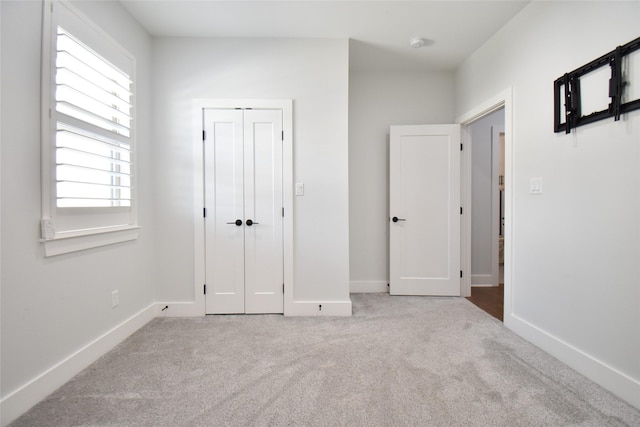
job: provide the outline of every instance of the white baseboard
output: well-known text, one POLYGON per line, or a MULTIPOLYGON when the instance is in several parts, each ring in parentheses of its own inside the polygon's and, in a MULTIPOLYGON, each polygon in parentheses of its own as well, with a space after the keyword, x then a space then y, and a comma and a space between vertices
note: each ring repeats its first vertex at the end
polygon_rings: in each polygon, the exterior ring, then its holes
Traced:
POLYGON ((10 393, 0 401, 1 425, 5 426, 17 418, 61 386, 124 340, 151 320, 156 316, 156 304, 152 304, 123 322, 47 370, 18 389, 10 393))
POLYGON ((352 303, 350 299, 342 301, 294 301, 290 304, 285 304, 285 316, 352 316, 352 303))
POLYGON ((634 379, 564 341, 556 337, 515 315, 505 313, 505 325, 510 329, 567 365, 640 410, 640 381, 634 379))
POLYGON ((388 281, 350 281, 350 293, 373 293, 388 292, 389 290, 388 281))
POLYGON ((205 315, 205 307, 193 302, 158 302, 156 305, 156 317, 201 317, 205 315))
MULTIPOLYGON (((351 300, 343 301, 294 301, 291 303, 285 303, 284 316, 350 316, 352 312, 351 300)), ((155 304, 155 312, 157 317, 200 317, 205 315, 204 308, 193 302, 163 302, 155 304)))
POLYGON ((471 276, 471 286, 479 286, 477 287, 486 286, 498 286, 498 281, 493 275, 489 274, 477 274, 471 276))

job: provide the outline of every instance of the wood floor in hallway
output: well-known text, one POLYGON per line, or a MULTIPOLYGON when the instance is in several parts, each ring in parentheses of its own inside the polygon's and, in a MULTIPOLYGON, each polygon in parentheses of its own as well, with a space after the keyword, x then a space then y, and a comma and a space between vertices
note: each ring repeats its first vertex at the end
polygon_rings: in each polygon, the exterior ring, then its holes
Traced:
POLYGON ((471 302, 489 314, 503 322, 504 302, 504 284, 501 283, 498 287, 471 287, 471 296, 466 298, 471 302))

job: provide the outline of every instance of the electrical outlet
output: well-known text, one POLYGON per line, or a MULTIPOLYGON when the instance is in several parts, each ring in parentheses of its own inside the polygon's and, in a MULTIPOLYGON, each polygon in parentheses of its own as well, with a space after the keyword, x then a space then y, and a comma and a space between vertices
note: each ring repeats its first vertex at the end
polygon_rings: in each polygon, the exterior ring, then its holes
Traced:
POLYGON ((119 304, 119 290, 116 290, 112 291, 112 298, 111 300, 112 304, 112 308, 114 308, 118 306, 119 304))

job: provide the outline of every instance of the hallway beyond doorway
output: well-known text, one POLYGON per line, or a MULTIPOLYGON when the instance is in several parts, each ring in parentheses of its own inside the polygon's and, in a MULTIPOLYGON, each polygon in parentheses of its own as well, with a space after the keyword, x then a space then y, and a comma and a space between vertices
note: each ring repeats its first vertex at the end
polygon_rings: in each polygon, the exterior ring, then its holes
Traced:
POLYGON ((504 306, 504 284, 500 283, 499 287, 479 287, 475 286, 471 288, 471 296, 466 298, 468 300, 489 314, 501 321, 503 321, 504 306))

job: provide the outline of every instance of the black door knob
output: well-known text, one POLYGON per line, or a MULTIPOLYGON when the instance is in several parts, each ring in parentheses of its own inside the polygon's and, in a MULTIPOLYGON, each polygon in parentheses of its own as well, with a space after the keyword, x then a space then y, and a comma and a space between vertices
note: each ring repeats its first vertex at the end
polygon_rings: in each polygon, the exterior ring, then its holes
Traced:
POLYGON ((251 226, 255 224, 256 225, 260 223, 256 222, 255 222, 250 219, 249 218, 246 222, 247 227, 248 226, 251 226))
POLYGON ((395 223, 399 221, 406 221, 406 219, 399 218, 394 216, 392 219, 393 222, 395 223))
POLYGON ((242 224, 242 220, 238 219, 234 222, 229 222, 226 224, 235 224, 237 226, 241 226, 242 224))

